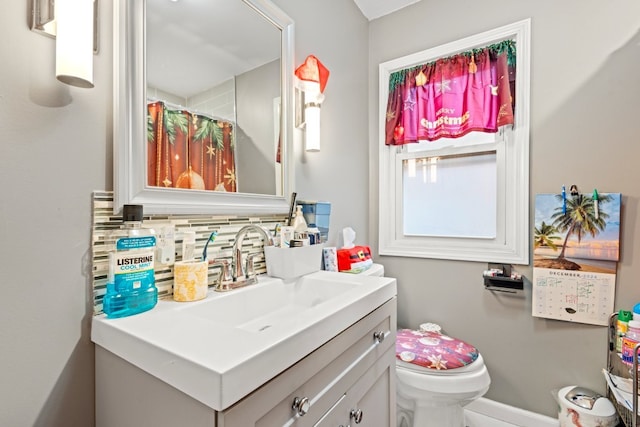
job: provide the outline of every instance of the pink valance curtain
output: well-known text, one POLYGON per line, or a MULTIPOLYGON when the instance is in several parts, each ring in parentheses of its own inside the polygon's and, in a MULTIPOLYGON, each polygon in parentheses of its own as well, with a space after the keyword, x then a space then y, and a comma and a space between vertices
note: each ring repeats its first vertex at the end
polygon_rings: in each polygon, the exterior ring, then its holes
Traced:
POLYGON ((472 131, 489 132, 497 132, 498 127, 514 123, 515 42, 508 40, 500 43, 438 60, 434 62, 395 72, 390 77, 390 85, 386 116, 386 145, 399 145, 426 140, 432 141, 444 137, 454 138, 462 136, 472 131))

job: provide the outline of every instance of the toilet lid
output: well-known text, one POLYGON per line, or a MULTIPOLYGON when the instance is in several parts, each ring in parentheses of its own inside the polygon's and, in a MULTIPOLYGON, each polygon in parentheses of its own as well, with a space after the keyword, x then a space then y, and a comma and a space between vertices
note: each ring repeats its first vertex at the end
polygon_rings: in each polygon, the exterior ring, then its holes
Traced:
POLYGON ((440 370, 450 370, 463 367, 468 365, 475 361, 478 357, 478 352, 475 347, 461 340, 437 333, 433 332, 425 332, 407 329, 402 329, 397 331, 396 345, 396 355, 397 359, 426 368, 440 370))

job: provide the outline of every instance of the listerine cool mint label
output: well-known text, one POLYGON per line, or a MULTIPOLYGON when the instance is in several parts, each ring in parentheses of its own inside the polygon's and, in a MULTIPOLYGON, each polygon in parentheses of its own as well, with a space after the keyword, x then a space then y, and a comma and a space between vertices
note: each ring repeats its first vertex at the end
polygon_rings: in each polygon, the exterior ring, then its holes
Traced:
POLYGON ((128 237, 118 239, 116 245, 116 251, 113 255, 114 268, 113 275, 114 286, 117 291, 124 291, 145 288, 155 285, 154 268, 154 249, 156 245, 156 240, 155 236, 142 236, 138 237, 128 237))

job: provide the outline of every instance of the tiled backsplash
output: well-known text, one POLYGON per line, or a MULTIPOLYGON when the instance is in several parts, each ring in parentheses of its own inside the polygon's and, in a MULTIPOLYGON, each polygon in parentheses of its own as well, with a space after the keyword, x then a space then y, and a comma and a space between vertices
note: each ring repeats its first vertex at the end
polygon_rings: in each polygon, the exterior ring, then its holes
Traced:
MULTIPOLYGON (((215 242, 208 244, 208 259, 226 259, 231 262, 231 250, 235 235, 242 226, 249 224, 260 224, 273 231, 278 223, 283 223, 287 215, 280 214, 276 215, 263 215, 259 217, 237 216, 177 215, 144 215, 144 225, 155 228, 172 223, 175 228, 176 250, 176 260, 182 259, 182 233, 186 230, 196 231, 196 248, 195 253, 197 257, 201 255, 209 235, 214 231, 218 233, 215 242)), ((113 192, 93 192, 92 258, 94 316, 102 312, 102 301, 105 293, 108 268, 108 252, 113 248, 114 242, 109 236, 110 232, 119 228, 122 223, 121 217, 113 214, 113 192)), ((257 273, 266 273, 266 266, 264 258, 263 243, 257 233, 249 233, 243 245, 243 254, 255 254, 255 268, 257 273)), ((173 267, 156 263, 155 270, 156 283, 159 293, 159 298, 172 298, 173 267)), ((210 286, 219 273, 218 267, 211 267, 209 277, 210 286)))

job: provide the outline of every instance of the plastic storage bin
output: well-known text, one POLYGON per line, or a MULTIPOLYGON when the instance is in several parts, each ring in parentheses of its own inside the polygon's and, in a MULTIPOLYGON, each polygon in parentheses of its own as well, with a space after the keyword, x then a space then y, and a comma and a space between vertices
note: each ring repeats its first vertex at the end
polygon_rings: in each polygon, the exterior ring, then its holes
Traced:
POLYGON ((313 223, 319 230, 321 236, 321 240, 324 244, 328 239, 331 208, 331 204, 328 202, 314 201, 305 201, 301 200, 296 203, 302 207, 303 215, 308 226, 312 226, 313 223))
POLYGON ((264 246, 267 272, 268 276, 284 279, 292 279, 321 270, 322 262, 322 252, 323 245, 322 244, 290 248, 283 248, 272 246, 264 246))

